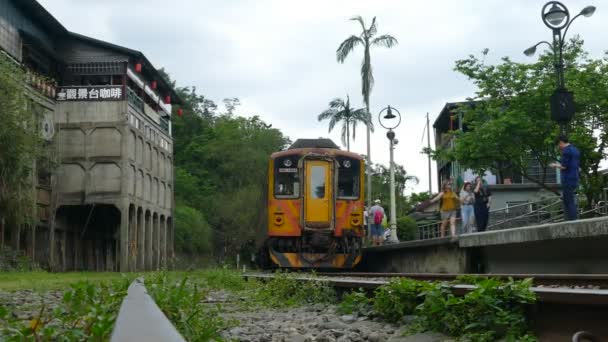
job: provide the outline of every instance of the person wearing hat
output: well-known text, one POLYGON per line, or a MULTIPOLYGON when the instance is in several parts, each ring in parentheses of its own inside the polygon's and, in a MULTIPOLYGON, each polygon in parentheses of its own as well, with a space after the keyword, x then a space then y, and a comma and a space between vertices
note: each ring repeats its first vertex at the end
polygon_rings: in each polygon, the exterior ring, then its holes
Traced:
POLYGON ((382 202, 378 199, 376 199, 373 206, 370 209, 370 215, 368 215, 368 220, 371 220, 371 227, 372 243, 375 245, 381 245, 383 241, 383 233, 382 222, 386 213, 380 204, 382 202))

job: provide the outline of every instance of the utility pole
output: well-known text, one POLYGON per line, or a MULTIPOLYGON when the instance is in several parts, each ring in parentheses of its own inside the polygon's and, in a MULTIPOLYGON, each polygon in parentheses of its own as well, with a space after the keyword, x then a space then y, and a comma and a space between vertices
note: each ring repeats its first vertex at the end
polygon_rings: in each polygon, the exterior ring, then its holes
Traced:
POLYGON ((430 127, 429 114, 427 111, 426 119, 427 137, 427 141, 428 161, 428 173, 429 191, 429 195, 433 194, 432 193, 432 185, 431 164, 431 158, 430 151, 431 147, 430 142, 430 127))
POLYGON ((395 179, 394 147, 397 143, 397 139, 395 139, 395 132, 392 130, 397 128, 401 122, 401 113, 396 109, 388 106, 379 112, 378 119, 381 126, 388 130, 386 135, 389 141, 390 157, 390 166, 389 164, 390 176, 389 188, 390 196, 390 221, 389 221, 391 232, 389 239, 390 243, 395 243, 399 242, 397 234, 396 211, 395 179), (382 113, 386 111, 386 115, 382 118, 382 113), (393 115, 393 111, 398 114, 397 115, 393 115), (394 119, 398 119, 396 123, 394 123, 394 119))
POLYGON ((390 186, 390 228, 391 230, 390 241, 394 243, 399 242, 397 235, 396 210, 395 180, 394 151, 395 133, 391 130, 388 131, 387 136, 390 142, 389 144, 390 148, 390 186))

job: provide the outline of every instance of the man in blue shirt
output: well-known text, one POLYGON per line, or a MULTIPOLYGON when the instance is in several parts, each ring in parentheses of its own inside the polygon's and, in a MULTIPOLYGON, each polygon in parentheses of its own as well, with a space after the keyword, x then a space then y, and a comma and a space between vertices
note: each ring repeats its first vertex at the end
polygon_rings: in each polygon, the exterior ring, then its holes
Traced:
POLYGON ((564 208, 564 212, 566 220, 577 220, 577 210, 575 198, 575 191, 578 185, 579 179, 579 165, 580 153, 578 149, 569 143, 568 137, 560 135, 558 139, 558 145, 561 151, 562 155, 560 163, 554 163, 550 165, 561 170, 562 197, 564 208))

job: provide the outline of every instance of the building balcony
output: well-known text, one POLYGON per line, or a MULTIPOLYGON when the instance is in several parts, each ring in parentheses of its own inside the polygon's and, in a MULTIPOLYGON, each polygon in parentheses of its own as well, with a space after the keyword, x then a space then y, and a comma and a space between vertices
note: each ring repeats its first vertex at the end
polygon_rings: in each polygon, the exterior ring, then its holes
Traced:
POLYGON ((54 79, 41 75, 30 70, 26 70, 25 82, 42 95, 47 97, 51 99, 55 99, 57 88, 57 83, 54 79))
POLYGON ((144 111, 144 102, 131 88, 127 87, 127 98, 129 105, 130 105, 135 109, 141 113, 145 112, 144 111))

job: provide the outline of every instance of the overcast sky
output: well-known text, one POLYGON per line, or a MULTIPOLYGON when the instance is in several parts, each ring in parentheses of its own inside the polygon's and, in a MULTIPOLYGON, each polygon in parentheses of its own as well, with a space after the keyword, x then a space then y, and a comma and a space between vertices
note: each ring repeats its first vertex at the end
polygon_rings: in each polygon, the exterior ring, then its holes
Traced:
MULTIPOLYGON (((475 89, 471 82, 453 71, 454 61, 489 47, 488 63, 496 62, 504 55, 518 61, 532 61, 521 52, 538 41, 551 39, 550 32, 542 23, 540 12, 545 1, 529 0, 392 1, 318 0, 295 1, 281 0, 231 1, 167 0, 38 0, 69 30, 142 51, 157 68, 165 67, 180 86, 196 86, 199 92, 219 104, 224 97, 239 97, 242 104, 237 113, 245 116, 258 115, 293 139, 302 138, 330 137, 339 144, 339 127, 328 135, 326 122, 318 122, 316 118, 332 98, 350 95, 352 106, 363 107, 360 76, 361 50, 357 49, 344 64, 337 64, 335 54, 336 48, 346 37, 360 32, 359 24, 347 19, 359 14, 369 21, 373 16, 377 17, 379 34, 391 34, 400 41, 393 49, 375 48, 371 57, 376 81, 371 98, 372 113, 376 121, 378 111, 389 104, 399 109, 404 120, 396 131, 399 143, 395 152, 396 162, 405 166, 406 170, 420 179, 420 184, 411 186, 409 191, 425 191, 428 187, 427 159, 420 152, 426 142, 421 142, 427 111, 433 122, 446 102, 459 101, 474 95, 475 89)), ((563 0, 573 14, 589 4, 599 8, 591 18, 578 18, 568 34, 581 34, 592 57, 600 57, 608 47, 604 34, 608 31, 608 6, 607 2, 563 0)), ((379 127, 372 137, 372 161, 388 165, 388 144, 384 130, 379 127)), ((350 149, 365 154, 365 127, 360 127, 350 149)), ((435 166, 433 162, 433 190, 437 191, 435 166)))

